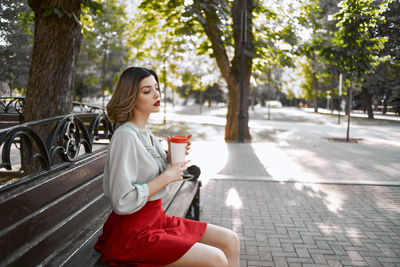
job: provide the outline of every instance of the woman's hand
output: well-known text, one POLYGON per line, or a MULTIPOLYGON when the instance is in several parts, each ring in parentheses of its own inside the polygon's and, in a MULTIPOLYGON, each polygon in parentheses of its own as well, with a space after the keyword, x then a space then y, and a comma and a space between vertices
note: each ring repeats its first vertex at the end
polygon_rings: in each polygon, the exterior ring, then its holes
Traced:
POLYGON ((154 179, 150 181, 147 183, 148 187, 149 193, 148 199, 151 199, 151 197, 161 190, 167 185, 173 182, 182 180, 183 178, 182 176, 184 171, 187 169, 186 164, 191 160, 187 160, 187 161, 181 163, 173 164, 175 165, 169 164, 168 164, 164 172, 162 173, 154 179))
POLYGON ((187 161, 180 163, 173 164, 168 164, 165 170, 162 175, 163 175, 166 180, 167 185, 168 184, 172 182, 178 181, 184 179, 182 178, 183 172, 187 169, 186 165, 189 161, 188 159, 187 161))

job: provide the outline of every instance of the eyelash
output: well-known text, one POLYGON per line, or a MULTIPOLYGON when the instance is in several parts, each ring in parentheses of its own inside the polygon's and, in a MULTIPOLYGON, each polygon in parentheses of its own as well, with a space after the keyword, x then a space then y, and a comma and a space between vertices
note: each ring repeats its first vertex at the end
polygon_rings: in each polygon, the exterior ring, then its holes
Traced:
MULTIPOLYGON (((144 94, 148 94, 152 91, 150 90, 146 90, 148 91, 144 91, 144 94)), ((159 92, 160 92, 160 89, 157 87, 154 89, 159 92)))

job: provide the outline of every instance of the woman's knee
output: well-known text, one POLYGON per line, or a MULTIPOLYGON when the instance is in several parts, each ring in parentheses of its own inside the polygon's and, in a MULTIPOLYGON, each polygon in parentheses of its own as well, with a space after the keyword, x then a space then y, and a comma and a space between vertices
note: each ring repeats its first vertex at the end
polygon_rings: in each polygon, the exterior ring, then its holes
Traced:
POLYGON ((229 244, 228 242, 229 247, 233 254, 239 254, 240 252, 240 241, 238 235, 234 231, 230 230, 229 231, 229 235, 228 240, 229 244))
POLYGON ((229 265, 228 260, 224 252, 221 250, 217 248, 215 248, 212 259, 210 259, 211 265, 213 267, 228 267, 229 265))
POLYGON ((229 229, 225 228, 224 227, 223 235, 220 236, 223 237, 219 240, 222 242, 221 247, 225 252, 229 252, 232 254, 236 254, 240 252, 240 241, 238 235, 233 231, 229 229))

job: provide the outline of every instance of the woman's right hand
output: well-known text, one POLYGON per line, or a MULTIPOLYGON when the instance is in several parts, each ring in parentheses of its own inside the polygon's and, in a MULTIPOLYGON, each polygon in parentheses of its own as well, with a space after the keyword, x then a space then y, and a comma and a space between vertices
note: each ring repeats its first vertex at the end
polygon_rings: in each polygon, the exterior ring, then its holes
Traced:
POLYGON ((167 185, 173 182, 182 180, 183 178, 182 176, 184 171, 187 169, 186 164, 191 161, 189 160, 186 161, 181 163, 173 164, 168 164, 164 172, 162 173, 154 179, 150 181, 147 183, 149 191, 149 194, 148 199, 149 199, 167 185))
POLYGON ((172 164, 168 164, 164 172, 163 172, 165 179, 166 177, 167 184, 184 179, 182 178, 183 172, 187 169, 186 165, 189 161, 190 160, 180 163, 172 164))

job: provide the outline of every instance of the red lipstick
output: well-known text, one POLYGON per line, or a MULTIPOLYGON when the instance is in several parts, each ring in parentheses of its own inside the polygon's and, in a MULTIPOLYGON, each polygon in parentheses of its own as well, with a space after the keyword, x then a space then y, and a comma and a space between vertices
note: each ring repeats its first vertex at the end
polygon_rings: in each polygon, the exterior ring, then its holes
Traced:
POLYGON ((159 99, 158 101, 155 101, 157 102, 153 105, 156 106, 160 106, 160 102, 161 103, 159 99))

